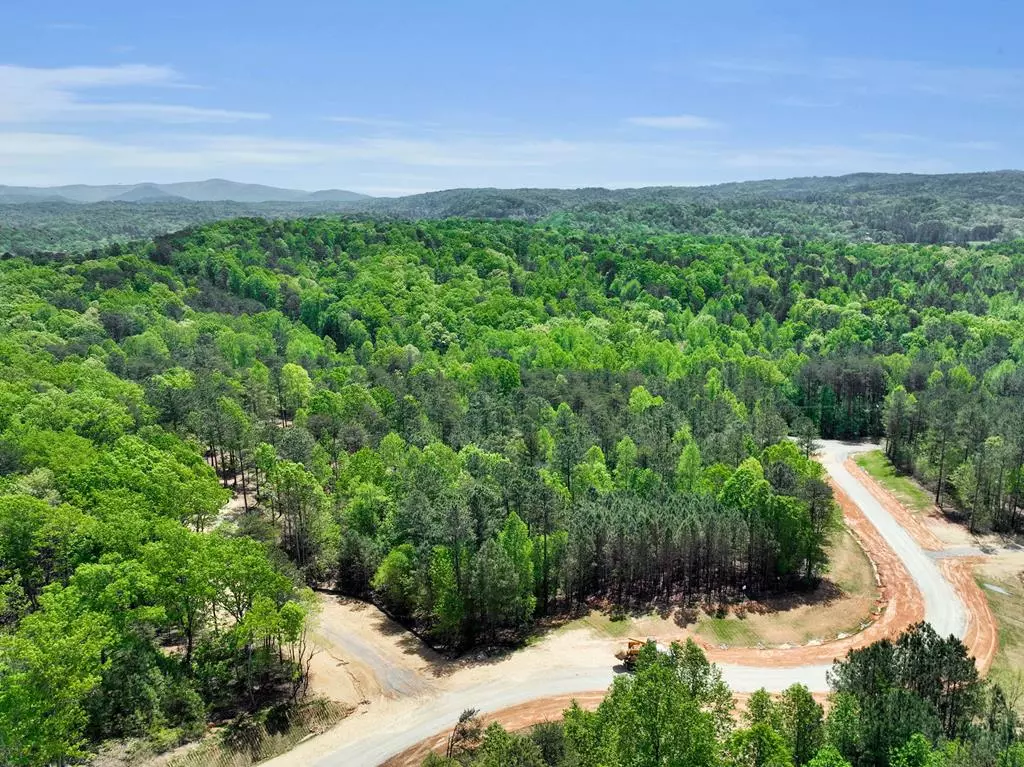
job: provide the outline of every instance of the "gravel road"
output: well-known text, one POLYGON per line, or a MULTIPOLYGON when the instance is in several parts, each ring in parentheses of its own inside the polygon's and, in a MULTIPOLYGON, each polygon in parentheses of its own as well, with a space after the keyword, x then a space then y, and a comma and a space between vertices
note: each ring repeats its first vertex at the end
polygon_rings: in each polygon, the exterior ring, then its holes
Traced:
POLYGON ((819 458, 832 478, 861 509, 902 561, 921 592, 925 603, 925 618, 941 636, 952 634, 961 639, 966 635, 967 615, 966 607, 954 588, 946 579, 935 561, 876 499, 842 464, 854 453, 875 448, 871 445, 850 444, 837 441, 822 441, 819 458))
MULTIPOLYGON (((441 685, 411 696, 377 703, 345 719, 337 728, 270 762, 275 767, 310 765, 317 767, 373 767, 451 725, 465 708, 473 707, 485 712, 497 710, 535 699, 565 694, 606 689, 616 674, 604 643, 599 648, 581 648, 577 651, 561 652, 557 663, 508 662, 475 677, 472 672, 454 676, 441 685)), ((858 505, 899 557, 921 591, 925 604, 925 616, 940 634, 966 635, 967 614, 965 605, 933 559, 859 481, 842 464, 854 453, 875 448, 871 445, 850 444, 837 441, 821 441, 819 459, 838 486, 858 505)), ((765 667, 719 664, 732 690, 747 693, 762 687, 777 691, 799 681, 815 691, 825 691, 828 665, 765 667)), ((374 670, 381 678, 393 678, 393 668, 374 670)), ((415 689, 404 677, 400 686, 415 689)), ((543 644, 526 652, 544 652, 543 644)), ((367 651, 359 654, 371 659, 375 655, 367 651)))

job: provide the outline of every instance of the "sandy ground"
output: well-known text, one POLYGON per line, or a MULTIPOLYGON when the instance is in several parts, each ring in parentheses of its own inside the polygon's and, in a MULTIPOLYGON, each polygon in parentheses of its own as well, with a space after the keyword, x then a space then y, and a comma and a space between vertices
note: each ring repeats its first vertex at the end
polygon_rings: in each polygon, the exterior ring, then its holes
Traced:
POLYGON ((435 677, 450 670, 450 664, 401 626, 390 619, 373 605, 327 594, 320 594, 321 610, 310 638, 317 649, 311 663, 311 689, 313 693, 356 706, 365 705, 380 699, 392 699, 426 694, 431 691, 435 677))
POLYGON ((246 512, 246 498, 247 497, 250 510, 255 502, 255 488, 246 486, 246 496, 242 494, 241 490, 242 486, 241 475, 236 475, 228 486, 235 488, 230 498, 221 508, 206 530, 213 530, 222 525, 235 523, 239 517, 246 512))
MULTIPOLYGON (((313 689, 359 705, 356 711, 333 730, 268 763, 280 767, 373 767, 412 747, 426 748, 444 738, 464 708, 477 708, 517 727, 552 718, 572 697, 583 695, 596 704, 596 691, 604 690, 621 668, 614 667, 613 654, 623 640, 597 636, 587 627, 557 632, 520 651, 493 660, 449 662, 437 657, 371 606, 326 599, 316 642, 322 649, 314 669, 313 689)), ((777 691, 799 681, 818 692, 826 690, 825 674, 832 660, 852 649, 897 633, 926 616, 942 632, 964 637, 984 668, 990 663, 998 633, 984 595, 973 579, 974 560, 958 550, 943 558, 943 540, 919 523, 847 458, 857 447, 828 442, 822 456, 847 522, 876 566, 880 597, 875 607, 876 619, 860 633, 844 637, 824 637, 799 647, 761 649, 706 647, 710 659, 718 663, 731 687, 742 694, 763 686, 777 691)), ((665 634, 658 639, 681 638, 685 630, 663 620, 665 634)))

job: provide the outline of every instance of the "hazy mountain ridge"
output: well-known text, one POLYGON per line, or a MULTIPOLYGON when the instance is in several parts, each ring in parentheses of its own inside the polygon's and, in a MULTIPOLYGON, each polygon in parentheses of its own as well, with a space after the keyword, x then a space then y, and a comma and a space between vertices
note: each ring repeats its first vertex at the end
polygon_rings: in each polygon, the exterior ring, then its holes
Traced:
POLYGON ((148 202, 158 199, 170 200, 175 199, 194 202, 233 202, 250 203, 273 202, 351 202, 369 199, 367 195, 340 189, 323 190, 312 192, 254 184, 245 184, 222 179, 209 179, 204 181, 161 184, 147 182, 121 185, 72 185, 49 187, 0 186, 0 203, 22 204, 39 201, 63 201, 82 204, 119 201, 136 202, 148 202))
POLYGON ((482 188, 452 189, 394 198, 372 198, 341 190, 308 192, 217 180, 160 185, 147 184, 107 187, 78 186, 46 188, 0 187, 0 252, 26 253, 36 250, 78 252, 113 242, 150 237, 206 222, 243 216, 280 219, 332 215, 414 220, 454 218, 539 221, 596 232, 618 231, 624 227, 638 233, 685 232, 694 234, 749 237, 774 236, 880 242, 963 243, 1024 238, 1024 171, 999 171, 978 173, 933 175, 860 173, 837 177, 812 177, 731 183, 700 187, 653 187, 611 190, 603 188, 555 189, 532 188, 512 189, 482 188), (252 202, 208 199, 227 195, 251 198, 252 202), (293 199, 266 201, 261 198, 291 195, 293 199), (59 192, 84 201, 68 202, 59 192))
POLYGON ((860 173, 841 176, 818 176, 736 182, 699 186, 660 186, 614 189, 591 187, 572 189, 537 188, 502 189, 494 188, 460 188, 394 198, 376 198, 364 202, 367 208, 401 214, 415 212, 430 217, 471 203, 482 207, 512 204, 527 212, 546 214, 564 206, 583 206, 602 203, 735 201, 745 199, 781 199, 806 202, 862 195, 908 196, 917 195, 940 195, 948 198, 1024 206, 1024 171, 1008 170, 987 172, 955 174, 908 174, 860 173))

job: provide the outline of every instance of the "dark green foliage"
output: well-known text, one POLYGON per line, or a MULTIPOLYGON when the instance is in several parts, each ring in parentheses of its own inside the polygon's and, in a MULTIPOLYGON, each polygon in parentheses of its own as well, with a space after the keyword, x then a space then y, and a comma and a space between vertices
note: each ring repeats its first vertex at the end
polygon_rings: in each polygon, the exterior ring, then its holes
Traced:
POLYGON ((918 624, 894 642, 883 640, 863 649, 851 651, 845 660, 835 664, 830 676, 832 686, 843 702, 834 708, 831 716, 845 721, 828 728, 831 741, 856 765, 885 766, 892 751, 902 746, 912 735, 919 734, 934 742, 941 738, 952 740, 970 735, 984 707, 983 687, 974 663, 961 641, 952 637, 941 639, 928 624, 918 624), (854 711, 858 725, 855 733, 851 733, 854 711))

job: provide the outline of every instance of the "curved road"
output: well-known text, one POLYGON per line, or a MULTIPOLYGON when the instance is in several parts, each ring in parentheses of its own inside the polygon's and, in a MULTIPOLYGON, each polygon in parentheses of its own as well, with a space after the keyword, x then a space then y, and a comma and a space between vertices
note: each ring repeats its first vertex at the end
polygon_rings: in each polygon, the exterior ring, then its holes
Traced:
MULTIPOLYGON (((375 767, 391 757, 450 726, 468 705, 487 713, 540 698, 605 689, 615 676, 610 659, 596 664, 594 654, 581 652, 577 658, 570 657, 553 673, 550 668, 512 671, 498 680, 491 679, 450 691, 374 704, 372 717, 360 713, 349 717, 334 730, 271 762, 271 764, 312 764, 318 767, 375 767)), ((842 464, 854 453, 874 449, 874 445, 860 445, 821 440, 819 458, 834 482, 855 502, 901 560, 924 596, 925 617, 940 635, 964 636, 967 626, 967 608, 934 561, 872 495, 842 464)), ((747 693, 762 687, 777 691, 799 681, 817 692, 827 690, 826 673, 830 665, 791 667, 764 667, 718 664, 732 690, 747 693)))
POLYGON ((954 635, 962 639, 967 630, 967 610, 959 595, 942 573, 936 562, 882 506, 870 491, 842 466, 846 459, 855 453, 876 448, 872 445, 849 444, 837 441, 822 441, 818 457, 833 480, 863 512, 901 560, 923 595, 925 607, 925 618, 940 636, 954 635))

